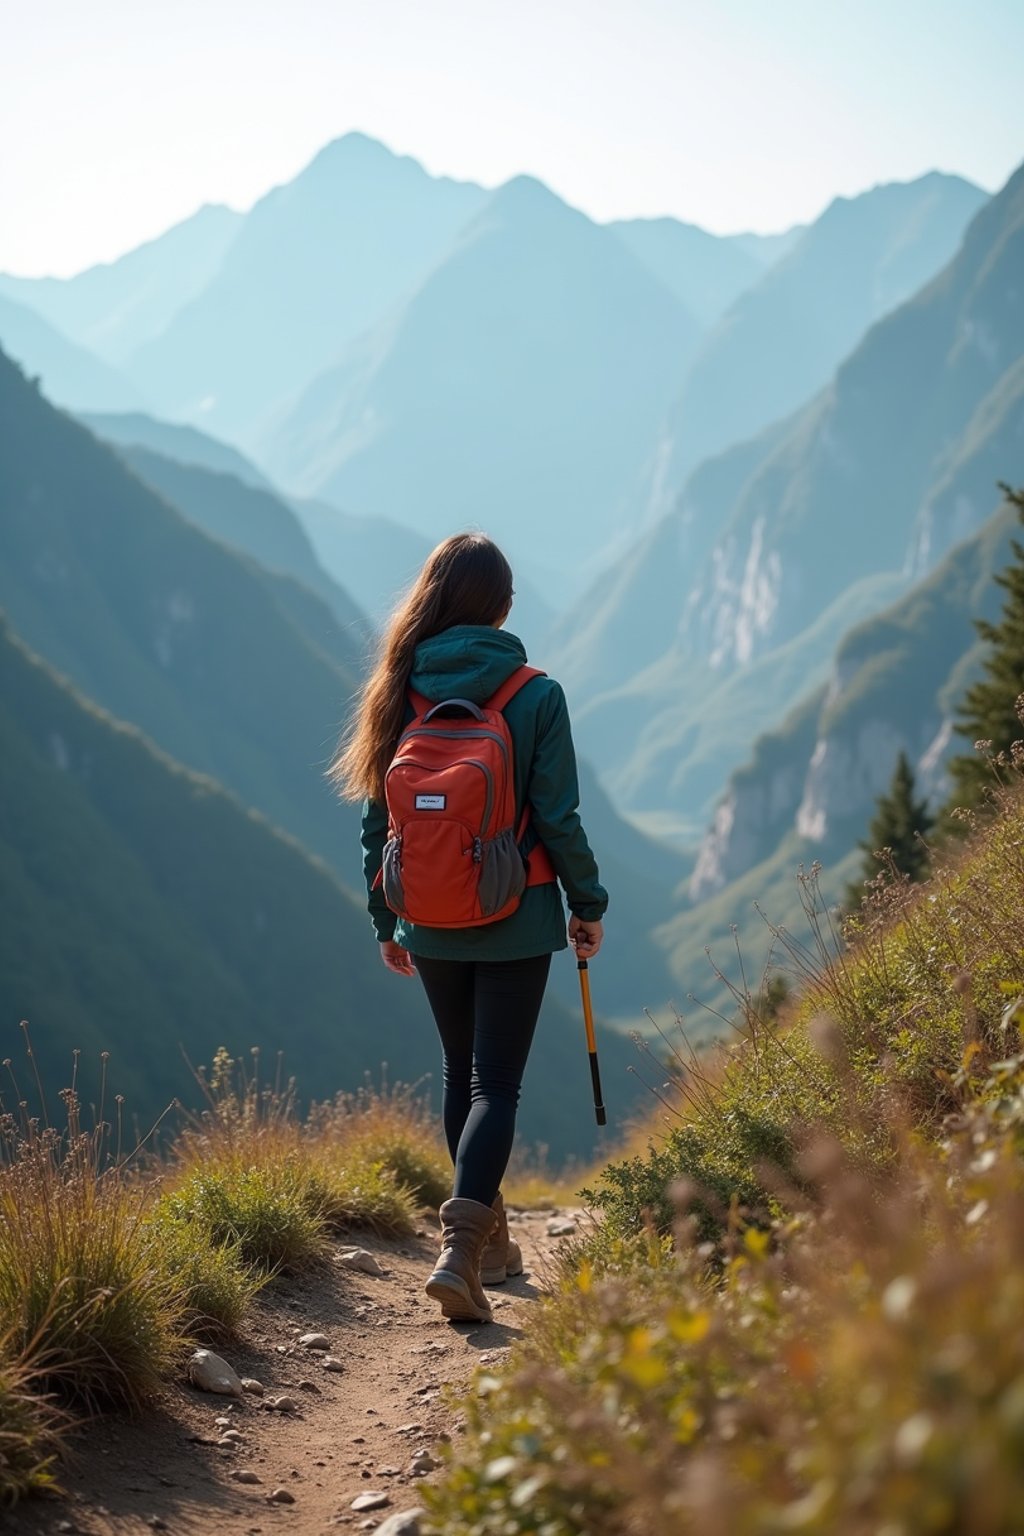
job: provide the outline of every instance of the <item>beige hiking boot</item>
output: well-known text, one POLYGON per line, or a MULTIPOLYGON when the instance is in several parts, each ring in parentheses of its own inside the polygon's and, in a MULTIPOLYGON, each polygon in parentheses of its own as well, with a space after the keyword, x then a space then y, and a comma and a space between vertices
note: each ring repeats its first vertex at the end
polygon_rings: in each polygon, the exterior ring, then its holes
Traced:
POLYGON ((522 1254, 517 1242, 509 1236, 508 1224, 502 1196, 499 1191, 492 1208, 498 1217, 498 1223, 482 1254, 480 1264, 480 1277, 483 1284, 494 1285, 502 1283, 509 1277, 521 1274, 523 1270, 522 1254))
POLYGON ((472 1200, 453 1197, 442 1204, 439 1213, 442 1223, 442 1242, 441 1251, 433 1272, 426 1283, 426 1293, 440 1302, 443 1315, 453 1320, 488 1322, 493 1320, 490 1307, 480 1282, 480 1257, 496 1223, 495 1209, 472 1200))

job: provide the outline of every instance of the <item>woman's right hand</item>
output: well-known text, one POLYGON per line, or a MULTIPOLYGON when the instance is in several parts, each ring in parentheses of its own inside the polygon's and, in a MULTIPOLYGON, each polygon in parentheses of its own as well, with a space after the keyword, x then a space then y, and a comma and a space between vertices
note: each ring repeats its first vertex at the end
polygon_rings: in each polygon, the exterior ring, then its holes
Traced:
POLYGON ((410 952, 392 940, 380 942, 381 957, 385 966, 393 973, 404 976, 415 976, 415 968, 410 952))
POLYGON ((577 958, 589 960, 597 954, 603 942, 603 925, 601 921, 586 922, 573 915, 568 923, 568 935, 570 942, 576 950, 577 958))

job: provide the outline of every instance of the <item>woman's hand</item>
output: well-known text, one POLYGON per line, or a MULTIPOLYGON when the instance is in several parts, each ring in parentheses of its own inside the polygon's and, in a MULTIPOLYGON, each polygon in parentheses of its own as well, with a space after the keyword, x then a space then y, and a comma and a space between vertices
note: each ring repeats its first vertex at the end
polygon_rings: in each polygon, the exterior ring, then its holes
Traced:
POLYGON ((380 942, 381 958, 387 969, 398 975, 407 976, 415 976, 415 967, 410 952, 393 941, 380 942))
POLYGON ((575 948, 578 959, 590 959, 598 953, 603 941, 603 925, 601 921, 586 922, 573 915, 568 923, 568 935, 570 942, 575 948))

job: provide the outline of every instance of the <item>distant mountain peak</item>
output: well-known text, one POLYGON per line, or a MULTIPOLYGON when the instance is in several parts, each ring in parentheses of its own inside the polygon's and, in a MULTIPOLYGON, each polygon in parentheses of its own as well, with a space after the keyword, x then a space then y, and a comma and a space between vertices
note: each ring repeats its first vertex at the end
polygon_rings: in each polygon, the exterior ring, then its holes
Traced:
POLYGON ((496 215, 518 223, 533 222, 590 223, 586 216, 566 202, 541 180, 529 174, 519 174, 499 186, 491 195, 481 214, 480 218, 492 218, 496 215))

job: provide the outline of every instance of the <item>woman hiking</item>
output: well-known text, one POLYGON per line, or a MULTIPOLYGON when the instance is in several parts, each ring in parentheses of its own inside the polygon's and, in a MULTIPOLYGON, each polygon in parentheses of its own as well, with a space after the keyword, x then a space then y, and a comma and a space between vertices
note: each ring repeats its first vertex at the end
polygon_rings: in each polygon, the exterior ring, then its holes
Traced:
POLYGON ((522 1272, 522 1256, 509 1235, 500 1189, 512 1147, 520 1088, 554 953, 568 946, 560 882, 569 904, 568 936, 581 960, 592 958, 601 947, 607 897, 578 814, 577 768, 564 695, 558 683, 528 667, 522 642, 502 629, 513 602, 513 574, 501 550, 481 533, 450 537, 435 549, 384 630, 376 661, 330 773, 346 798, 363 800, 362 842, 371 920, 385 966, 400 977, 419 976, 438 1029, 443 1053, 443 1124, 455 1174, 452 1196, 441 1205, 442 1250, 425 1288, 451 1320, 491 1321, 491 1310, 483 1286, 522 1272))

